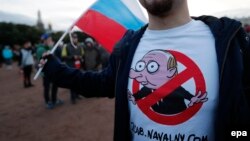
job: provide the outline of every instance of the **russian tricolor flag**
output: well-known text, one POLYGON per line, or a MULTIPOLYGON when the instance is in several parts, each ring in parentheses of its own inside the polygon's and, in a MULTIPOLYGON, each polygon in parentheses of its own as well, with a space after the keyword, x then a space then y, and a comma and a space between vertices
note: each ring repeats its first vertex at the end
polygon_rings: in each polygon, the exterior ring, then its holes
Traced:
POLYGON ((88 9, 86 13, 85 12, 76 23, 75 25, 83 31, 93 37, 101 44, 110 52, 111 52, 114 46, 122 37, 126 31, 128 29, 132 29, 136 30, 143 26, 145 24, 146 20, 146 19, 139 6, 139 5, 136 0, 98 0, 88 9))

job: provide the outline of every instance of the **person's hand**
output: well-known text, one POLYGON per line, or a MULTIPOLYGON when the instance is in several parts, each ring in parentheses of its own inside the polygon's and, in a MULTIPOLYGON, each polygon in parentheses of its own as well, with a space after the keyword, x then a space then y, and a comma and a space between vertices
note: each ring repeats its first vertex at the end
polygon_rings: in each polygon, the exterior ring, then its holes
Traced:
POLYGON ((48 58, 52 55, 50 52, 45 52, 44 54, 43 52, 42 58, 39 63, 38 66, 39 68, 43 67, 46 63, 48 58))
POLYGON ((202 95, 201 96, 202 92, 200 90, 197 95, 191 98, 190 103, 187 105, 190 107, 197 103, 204 102, 206 102, 208 100, 207 96, 207 92, 206 92, 202 95))

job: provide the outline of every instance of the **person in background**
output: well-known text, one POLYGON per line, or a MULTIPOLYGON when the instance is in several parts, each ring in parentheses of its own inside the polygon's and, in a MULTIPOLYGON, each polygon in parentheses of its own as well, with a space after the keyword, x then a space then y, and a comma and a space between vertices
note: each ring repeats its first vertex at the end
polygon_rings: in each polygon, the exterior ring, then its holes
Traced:
POLYGON ((24 42, 23 47, 20 52, 19 61, 18 60, 19 64, 18 62, 21 71, 23 75, 23 84, 24 88, 26 88, 34 86, 31 82, 31 75, 34 63, 34 59, 33 55, 34 51, 32 48, 32 45, 30 41, 28 40, 24 42))
POLYGON ((3 62, 3 58, 2 53, 3 47, 0 43, 0 69, 2 66, 3 62))
POLYGON ((96 43, 97 45, 97 47, 100 53, 101 68, 102 69, 103 69, 107 67, 109 58, 110 57, 110 53, 100 44, 96 43))
POLYGON ((13 51, 11 49, 9 45, 4 46, 4 49, 2 50, 2 54, 6 67, 7 70, 11 70, 12 68, 13 51))
MULTIPOLYGON (((43 80, 44 94, 44 98, 47 110, 48 109, 53 109, 55 106, 63 104, 63 101, 57 98, 57 95, 58 89, 57 85, 51 82, 48 77, 44 76, 43 75, 43 80)), ((40 60, 42 56, 43 53, 50 50, 53 47, 54 43, 52 38, 50 34, 44 33, 46 34, 41 35, 41 38, 42 44, 39 44, 36 49, 36 55, 38 60, 40 60)))
POLYGON ((249 24, 245 24, 244 27, 245 31, 249 34, 250 34, 250 25, 249 24))
POLYGON ((14 44, 13 47, 13 60, 19 61, 20 59, 21 50, 21 46, 18 44, 14 44))
MULTIPOLYGON (((67 65, 72 68, 79 69, 79 70, 82 69, 83 60, 82 58, 84 55, 84 51, 82 45, 81 47, 78 41, 78 37, 76 33, 72 33, 70 36, 70 40, 71 42, 67 44, 67 45, 63 47, 62 52, 62 58, 67 65)), ((81 98, 77 93, 72 90, 70 90, 71 103, 74 104, 76 103, 76 99, 81 99, 81 98)))
POLYGON ((101 69, 101 55, 100 51, 96 45, 92 38, 89 37, 85 39, 85 44, 86 46, 84 48, 84 53, 85 53, 83 57, 84 59, 84 70, 87 71, 89 70, 98 71, 101 69))

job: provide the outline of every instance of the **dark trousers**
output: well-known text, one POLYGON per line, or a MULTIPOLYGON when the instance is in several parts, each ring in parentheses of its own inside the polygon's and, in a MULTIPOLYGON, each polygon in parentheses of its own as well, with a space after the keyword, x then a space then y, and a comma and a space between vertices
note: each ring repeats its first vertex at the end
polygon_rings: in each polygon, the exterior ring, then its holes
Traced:
POLYGON ((32 86, 31 85, 31 77, 32 69, 32 65, 27 65, 29 66, 25 66, 23 69, 24 79, 24 87, 32 86))
POLYGON ((44 77, 43 78, 44 94, 44 98, 46 103, 50 102, 50 101, 54 104, 56 103, 57 99, 57 93, 58 87, 49 80, 48 78, 44 77), (50 88, 51 90, 51 97, 50 94, 50 88))

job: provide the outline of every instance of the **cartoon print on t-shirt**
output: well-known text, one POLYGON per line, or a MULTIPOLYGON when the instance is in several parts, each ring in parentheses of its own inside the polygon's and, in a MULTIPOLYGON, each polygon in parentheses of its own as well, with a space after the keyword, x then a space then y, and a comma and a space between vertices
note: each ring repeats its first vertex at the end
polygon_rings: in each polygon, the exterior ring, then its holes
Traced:
MULTIPOLYGON (((138 100, 142 99, 146 97, 169 81, 173 78, 178 74, 177 61, 173 55, 169 51, 161 50, 152 50, 147 53, 144 57, 135 64, 135 69, 131 68, 129 76, 130 78, 135 80, 141 84, 142 88, 137 92, 132 94, 130 90, 128 90, 128 99, 134 103, 132 104, 136 104, 138 100)), ((177 86, 179 87, 173 91, 173 92, 159 101, 150 107, 152 110, 158 113, 168 115, 177 114, 198 103, 202 103, 208 100, 206 91, 204 94, 200 89, 196 95, 190 93, 181 86, 177 86), (184 101, 185 99, 191 102, 186 106, 184 101)))

